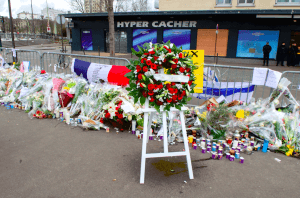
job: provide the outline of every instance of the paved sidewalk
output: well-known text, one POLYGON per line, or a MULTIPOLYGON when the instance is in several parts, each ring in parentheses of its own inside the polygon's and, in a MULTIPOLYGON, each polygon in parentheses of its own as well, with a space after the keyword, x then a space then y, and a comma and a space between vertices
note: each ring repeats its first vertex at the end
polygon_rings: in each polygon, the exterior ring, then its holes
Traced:
MULTIPOLYGON (((191 150, 192 165, 194 170, 194 180, 189 180, 184 157, 163 158, 147 159, 146 164, 146 176, 144 185, 139 185, 141 151, 142 147, 142 141, 137 139, 134 135, 126 132, 116 134, 113 129, 109 134, 103 130, 99 131, 84 131, 78 127, 72 127, 53 119, 40 120, 36 119, 29 119, 26 113, 21 110, 7 110, 0 106, 0 198, 21 198, 46 197, 50 198, 75 197, 91 198, 106 197, 220 197, 258 197, 263 198, 276 197, 299 197, 298 183, 300 177, 299 160, 281 154, 256 152, 252 155, 242 155, 245 159, 245 163, 240 165, 237 161, 231 162, 225 159, 221 160, 207 160, 211 155, 203 154, 198 150, 191 150), (273 158, 279 158, 281 162, 277 162, 273 158)), ((152 141, 148 144, 148 152, 163 151, 162 142, 152 141)), ((170 151, 178 151, 183 149, 183 143, 173 146, 169 146, 170 151)))

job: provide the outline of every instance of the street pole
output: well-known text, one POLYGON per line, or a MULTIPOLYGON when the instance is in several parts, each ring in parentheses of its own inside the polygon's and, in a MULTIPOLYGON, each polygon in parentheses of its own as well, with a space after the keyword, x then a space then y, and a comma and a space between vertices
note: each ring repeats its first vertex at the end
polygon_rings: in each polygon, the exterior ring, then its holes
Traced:
POLYGON ((62 15, 60 15, 60 20, 61 28, 61 32, 62 46, 62 52, 64 52, 63 39, 63 30, 62 26, 63 28, 62 23, 62 15))
POLYGON ((217 42, 217 38, 219 26, 217 23, 216 31, 216 35, 215 44, 215 48, 214 59, 215 65, 216 63, 216 52, 217 42))
POLYGON ((11 29, 12 43, 12 47, 15 48, 14 34, 13 31, 13 23, 11 11, 11 5, 10 0, 8 0, 9 11, 10 21, 11 29))
POLYGON ((33 13, 32 0, 31 0, 31 4, 32 18, 32 25, 34 37, 35 37, 35 31, 34 20, 33 13))

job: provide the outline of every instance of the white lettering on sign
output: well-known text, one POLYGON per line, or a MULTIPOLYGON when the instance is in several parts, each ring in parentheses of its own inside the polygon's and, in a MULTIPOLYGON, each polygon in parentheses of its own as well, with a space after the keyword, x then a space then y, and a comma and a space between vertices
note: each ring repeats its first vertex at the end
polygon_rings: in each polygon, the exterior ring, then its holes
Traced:
MULTIPOLYGON (((156 27, 154 28, 161 27, 179 27, 177 28, 186 27, 195 27, 196 29, 197 21, 160 21, 162 22, 157 21, 153 21, 152 23, 152 27, 156 27)), ((147 21, 125 21, 123 22, 117 21, 117 27, 123 28, 126 27, 141 27, 148 28, 149 26, 149 22, 147 21)))
POLYGON ((158 21, 154 21, 152 24, 153 27, 158 27, 158 21))

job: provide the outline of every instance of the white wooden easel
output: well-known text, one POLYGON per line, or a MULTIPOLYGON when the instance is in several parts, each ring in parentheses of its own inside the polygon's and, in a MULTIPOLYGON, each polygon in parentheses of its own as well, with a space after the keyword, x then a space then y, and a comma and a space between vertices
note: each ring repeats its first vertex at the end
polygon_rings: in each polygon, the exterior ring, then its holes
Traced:
MULTIPOLYGON (((147 144, 149 140, 149 136, 151 132, 150 132, 153 115, 157 112, 155 108, 149 108, 149 101, 147 98, 145 105, 145 109, 143 109, 144 115, 144 120, 143 139, 142 154, 141 163, 140 184, 144 184, 145 172, 146 158, 169 157, 178 156, 186 156, 188 170, 190 179, 194 179, 189 148, 187 137, 185 122, 184 116, 184 112, 188 108, 184 107, 180 110, 179 110, 175 108, 171 108, 170 112, 179 111, 180 111, 180 118, 182 126, 182 130, 184 143, 184 151, 178 152, 169 152, 168 150, 167 121, 166 111, 161 110, 163 118, 163 132, 164 152, 162 153, 146 153, 147 144)), ((179 80, 175 81, 178 82, 179 80)))

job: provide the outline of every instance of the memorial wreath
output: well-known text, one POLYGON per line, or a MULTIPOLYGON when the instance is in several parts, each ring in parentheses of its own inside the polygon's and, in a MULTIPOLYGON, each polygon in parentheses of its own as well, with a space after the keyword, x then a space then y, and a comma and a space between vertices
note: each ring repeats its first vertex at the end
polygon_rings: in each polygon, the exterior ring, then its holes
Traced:
POLYGON ((129 95, 133 96, 135 103, 139 101, 143 105, 148 97, 149 100, 149 105, 160 111, 160 107, 163 106, 164 110, 168 110, 172 107, 179 109, 191 99, 190 94, 194 92, 193 90, 196 85, 194 83, 195 77, 193 72, 196 68, 189 56, 187 56, 183 53, 182 48, 178 48, 174 44, 167 42, 168 43, 159 44, 145 43, 143 47, 138 46, 139 51, 132 50, 133 55, 135 55, 140 59, 130 61, 132 62, 126 67, 132 71, 126 74, 126 76, 129 80, 129 87, 126 89, 129 91, 129 95), (181 82, 172 82, 157 80, 154 78, 154 74, 158 74, 163 73, 171 75, 188 76, 190 80, 186 83, 181 82))

